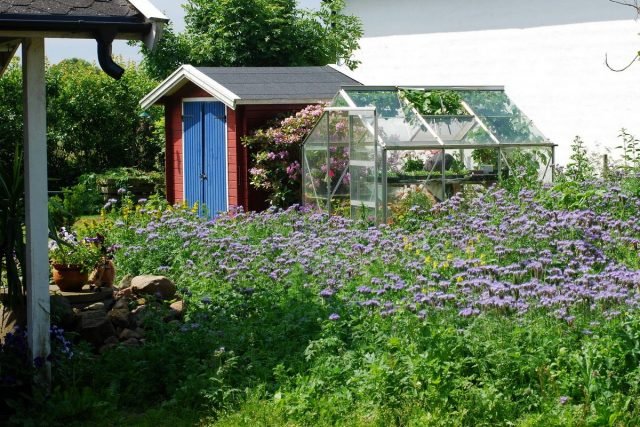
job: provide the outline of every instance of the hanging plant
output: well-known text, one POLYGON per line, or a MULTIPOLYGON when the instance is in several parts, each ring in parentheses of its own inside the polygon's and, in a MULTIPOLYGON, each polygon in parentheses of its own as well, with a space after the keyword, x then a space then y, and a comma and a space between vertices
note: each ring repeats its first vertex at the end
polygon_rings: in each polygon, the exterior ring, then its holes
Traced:
POLYGON ((466 115, 468 114, 462 105, 462 98, 457 92, 449 90, 434 90, 430 91, 418 90, 401 90, 401 96, 411 103, 418 111, 422 115, 466 115))

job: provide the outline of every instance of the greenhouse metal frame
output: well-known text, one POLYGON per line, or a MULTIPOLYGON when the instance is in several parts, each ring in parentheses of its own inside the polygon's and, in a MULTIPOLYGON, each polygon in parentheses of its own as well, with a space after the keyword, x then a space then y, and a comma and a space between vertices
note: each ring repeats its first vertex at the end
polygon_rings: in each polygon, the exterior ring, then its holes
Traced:
POLYGON ((487 186, 521 170, 538 175, 538 180, 553 181, 553 165, 555 161, 555 144, 547 140, 507 96, 502 87, 466 87, 424 86, 414 87, 370 86, 348 86, 340 90, 303 144, 302 155, 302 187, 304 204, 332 214, 340 214, 381 223, 388 222, 394 215, 395 207, 410 191, 422 191, 431 195, 436 200, 444 200, 470 184, 487 186))

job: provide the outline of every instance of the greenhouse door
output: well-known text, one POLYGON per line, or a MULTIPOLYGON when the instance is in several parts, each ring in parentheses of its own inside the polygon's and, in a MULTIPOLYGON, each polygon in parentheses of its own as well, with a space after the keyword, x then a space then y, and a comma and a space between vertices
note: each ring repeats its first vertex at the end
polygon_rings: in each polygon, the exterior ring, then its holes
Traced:
POLYGON ((184 102, 183 107, 184 149, 184 191, 185 199, 189 206, 198 203, 200 214, 213 217, 219 212, 227 210, 227 170, 226 139, 226 112, 225 105, 220 102, 184 102))

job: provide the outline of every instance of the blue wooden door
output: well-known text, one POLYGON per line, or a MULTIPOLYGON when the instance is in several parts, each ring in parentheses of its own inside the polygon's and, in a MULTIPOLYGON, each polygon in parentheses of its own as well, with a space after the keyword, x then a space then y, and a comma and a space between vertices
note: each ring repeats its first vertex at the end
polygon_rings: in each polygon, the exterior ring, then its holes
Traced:
POLYGON ((185 102, 183 107, 184 133, 184 167, 185 199, 190 206, 198 203, 200 213, 213 217, 219 212, 227 210, 227 175, 226 152, 226 128, 225 105, 220 102, 185 102))

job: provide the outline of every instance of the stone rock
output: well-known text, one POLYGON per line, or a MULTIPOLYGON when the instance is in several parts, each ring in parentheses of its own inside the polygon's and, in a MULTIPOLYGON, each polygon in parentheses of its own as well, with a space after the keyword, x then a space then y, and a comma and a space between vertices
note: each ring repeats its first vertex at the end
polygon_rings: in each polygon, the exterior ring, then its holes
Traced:
POLYGON ((110 337, 115 335, 115 330, 106 313, 104 310, 92 310, 79 313, 79 320, 78 331, 81 337, 92 344, 97 348, 100 348, 105 341, 110 337))
POLYGON ((119 338, 122 341, 126 341, 132 339, 132 338, 137 340, 143 337, 136 331, 134 331, 129 329, 125 329, 120 333, 119 338))
POLYGON ((181 319, 184 311, 184 305, 182 301, 173 302, 169 307, 168 313, 162 317, 165 322, 172 322, 170 321, 181 319))
POLYGON ((132 309, 131 314, 135 315, 135 316, 139 315, 145 311, 147 307, 146 305, 140 305, 133 310, 132 309))
POLYGON ((122 298, 117 300, 116 301, 113 308, 114 309, 127 309, 128 311, 128 300, 124 298, 122 298))
POLYGON ((115 336, 111 336, 107 338, 104 343, 106 345, 117 345, 119 342, 118 338, 115 336))
POLYGON ((98 350, 100 354, 103 354, 117 346, 117 344, 109 343, 110 344, 105 344, 98 349, 100 350, 98 350))
POLYGON ((126 346, 135 347, 140 345, 140 342, 135 338, 130 338, 128 339, 122 343, 122 344, 126 346))
POLYGON ((170 305, 170 309, 174 311, 180 316, 183 314, 184 310, 184 301, 176 301, 170 305))
POLYGON ((123 290, 130 287, 131 286, 132 278, 134 278, 130 275, 126 275, 119 283, 118 288, 121 290, 123 290))
POLYGON ((50 300, 51 308, 50 307, 51 313, 52 324, 55 324, 66 330, 72 329, 74 327, 76 316, 72 307, 67 298, 59 295, 52 295, 50 300))
POLYGON ((118 308, 113 308, 108 314, 109 319, 115 326, 125 328, 129 327, 130 319, 130 314, 128 309, 118 308))
POLYGON ((134 293, 157 296, 164 300, 169 300, 174 298, 177 290, 176 285, 169 279, 163 276, 143 275, 145 276, 138 276, 133 278, 131 282, 131 288, 133 289, 134 293))
POLYGON ((130 297, 133 295, 133 289, 130 287, 117 291, 115 295, 116 297, 117 298, 122 299, 130 297))
POLYGON ((139 335, 141 339, 144 338, 145 334, 145 332, 143 328, 137 327, 135 330, 135 332, 139 335))
POLYGON ((106 309, 106 307, 104 303, 102 302, 98 302, 93 304, 92 304, 83 309, 85 310, 83 311, 90 311, 101 310, 105 311, 106 309))

